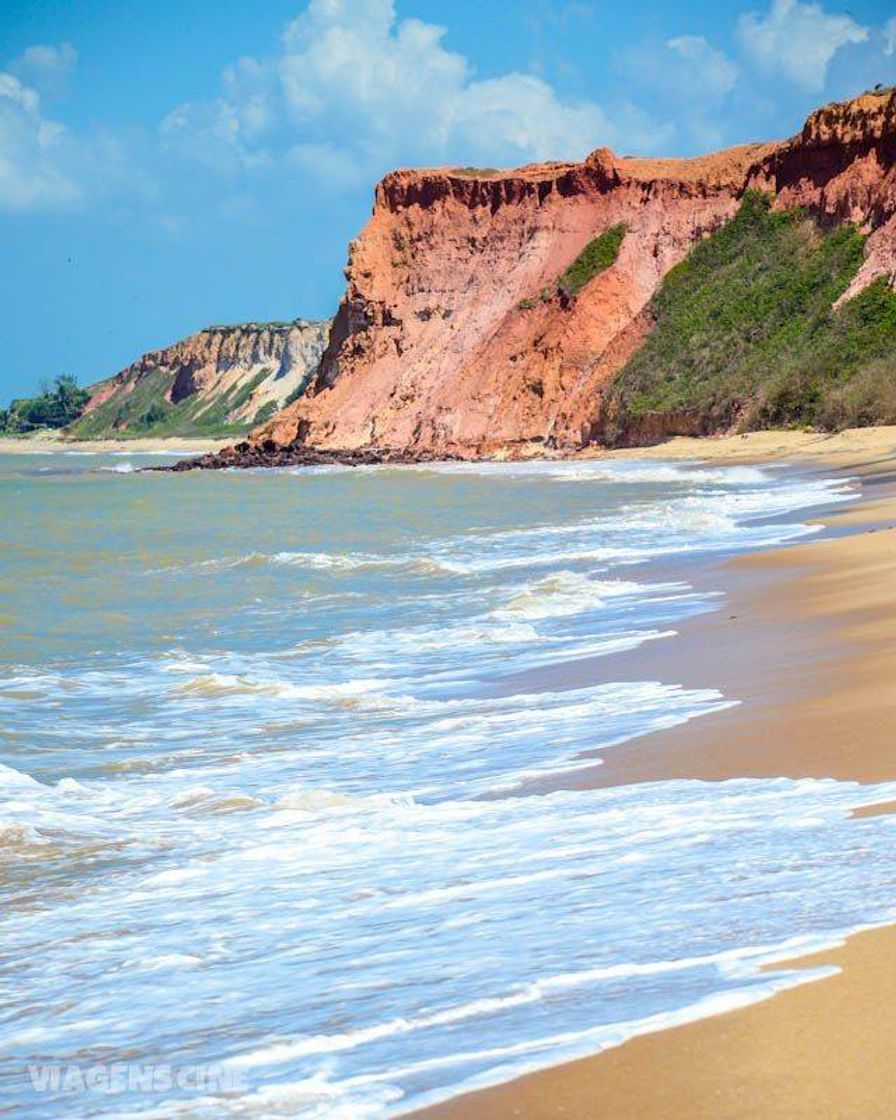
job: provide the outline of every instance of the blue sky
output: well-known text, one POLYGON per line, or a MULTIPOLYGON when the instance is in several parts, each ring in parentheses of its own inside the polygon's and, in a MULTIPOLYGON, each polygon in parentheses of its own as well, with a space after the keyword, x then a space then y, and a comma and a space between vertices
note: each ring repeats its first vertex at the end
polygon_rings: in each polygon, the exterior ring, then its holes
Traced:
POLYGON ((392 166, 438 164, 512 165, 540 158, 580 158, 602 144, 622 153, 690 154, 731 144, 792 134, 814 106, 896 78, 896 4, 853 0, 848 8, 802 0, 615 4, 574 0, 438 3, 433 0, 190 1, 4 0, 0 32, 0 221, 3 351, 0 361, 0 399, 35 389, 40 380, 68 370, 86 384, 114 372, 147 349, 164 345, 210 323, 332 315, 340 295, 347 242, 365 223, 376 180, 392 166))

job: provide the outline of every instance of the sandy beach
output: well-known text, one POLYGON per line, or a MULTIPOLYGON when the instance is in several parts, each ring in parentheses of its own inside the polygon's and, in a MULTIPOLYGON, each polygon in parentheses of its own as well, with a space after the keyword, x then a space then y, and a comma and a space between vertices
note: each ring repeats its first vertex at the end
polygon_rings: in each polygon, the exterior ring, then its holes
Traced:
MULTIPOLYGON (((587 449, 574 457, 582 458, 698 460, 706 462, 765 462, 777 460, 800 460, 848 468, 859 463, 868 463, 896 452, 896 426, 853 429, 834 434, 805 431, 765 431, 701 439, 680 437, 649 447, 615 450, 587 449)), ((132 452, 204 453, 220 450, 237 442, 235 437, 216 439, 178 437, 166 438, 153 437, 80 441, 67 439, 59 433, 43 433, 37 436, 0 437, 0 453, 23 454, 57 451, 132 452)), ((535 458, 544 457, 544 450, 539 446, 535 458)))
POLYGON ((609 451, 585 451, 583 457, 692 460, 730 462, 748 461, 765 462, 778 459, 796 459, 849 467, 864 464, 875 456, 892 454, 896 448, 896 425, 849 429, 836 433, 809 431, 775 430, 759 431, 716 437, 677 437, 653 446, 609 451))
MULTIPOLYGON (((723 574, 727 595, 724 609, 682 627, 673 665, 666 650, 641 654, 659 676, 714 686, 743 701, 738 707, 602 752, 602 764, 579 781, 604 786, 677 777, 716 780, 748 776, 829 777, 866 782, 896 778, 896 643, 896 488, 892 453, 896 429, 876 429, 833 437, 778 432, 700 442, 682 439, 640 454, 710 460, 793 458, 813 470, 831 467, 862 478, 863 500, 822 518, 832 531, 825 538, 727 562, 723 574)), ((785 967, 828 968, 832 975, 790 989, 763 1002, 629 1041, 591 1058, 544 1070, 418 1113, 429 1120, 745 1120, 816 1120, 833 1117, 891 1120, 896 1107, 890 1072, 896 1052, 896 929, 888 927, 857 934, 843 946, 785 967)), ((625 673, 624 654, 613 666, 618 678, 625 673)), ((890 812, 894 806, 883 804, 865 812, 890 812)))
POLYGON ((113 440, 99 440, 79 441, 44 435, 38 437, 0 437, 0 454, 45 454, 53 452, 110 453, 124 452, 139 453, 165 453, 178 454, 201 453, 218 450, 234 442, 233 438, 215 439, 177 437, 173 438, 140 438, 113 440))

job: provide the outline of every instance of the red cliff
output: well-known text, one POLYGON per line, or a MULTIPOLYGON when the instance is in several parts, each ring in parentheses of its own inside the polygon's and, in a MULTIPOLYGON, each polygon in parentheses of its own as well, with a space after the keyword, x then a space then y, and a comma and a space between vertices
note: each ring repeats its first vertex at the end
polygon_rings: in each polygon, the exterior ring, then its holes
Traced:
POLYGON ((346 290, 318 373, 306 396, 251 433, 255 449, 301 444, 324 452, 370 450, 414 455, 524 453, 545 445, 573 449, 590 439, 603 387, 638 347, 652 326, 645 308, 665 275, 696 243, 731 218, 749 187, 774 192, 776 207, 804 206, 830 222, 854 222, 870 233, 866 261, 849 296, 880 274, 896 271, 896 94, 890 91, 823 108, 812 115, 799 135, 783 143, 747 146, 689 160, 620 158, 602 148, 581 163, 533 165, 509 172, 450 169, 393 172, 378 185, 372 218, 350 249, 346 290), (557 281, 596 236, 622 222, 627 229, 615 260, 571 295, 557 281))

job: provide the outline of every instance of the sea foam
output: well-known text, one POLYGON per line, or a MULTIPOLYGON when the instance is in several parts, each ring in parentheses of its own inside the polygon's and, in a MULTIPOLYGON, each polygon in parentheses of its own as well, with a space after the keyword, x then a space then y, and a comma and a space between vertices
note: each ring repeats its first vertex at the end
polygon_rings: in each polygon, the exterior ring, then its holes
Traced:
POLYGON ((377 1120, 664 1026, 755 1000, 822 972, 759 971, 763 962, 819 947, 892 914, 891 817, 852 818, 855 807, 896 797, 896 788, 824 781, 665 782, 589 789, 606 753, 640 736, 718 712, 738 702, 712 686, 683 688, 671 657, 650 674, 632 653, 649 644, 672 651, 688 618, 722 603, 709 565, 694 583, 692 560, 799 539, 817 531, 802 513, 855 497, 854 483, 760 469, 612 462, 481 464, 189 476, 92 477, 96 517, 69 517, 66 484, 48 476, 15 484, 28 498, 9 560, 20 595, 10 609, 10 657, 0 679, 6 766, 0 769, 0 921, 6 950, 20 962, 3 1052, 15 1107, 38 1120, 62 1114, 71 1102, 30 1093, 18 1073, 34 1055, 62 1063, 86 1055, 161 1063, 223 1063, 245 1076, 244 1090, 201 1099, 185 1094, 90 1097, 96 1116, 288 1116, 293 1120, 377 1120), (141 516, 121 523, 124 483, 141 516), (49 501, 35 538, 30 513, 49 501))

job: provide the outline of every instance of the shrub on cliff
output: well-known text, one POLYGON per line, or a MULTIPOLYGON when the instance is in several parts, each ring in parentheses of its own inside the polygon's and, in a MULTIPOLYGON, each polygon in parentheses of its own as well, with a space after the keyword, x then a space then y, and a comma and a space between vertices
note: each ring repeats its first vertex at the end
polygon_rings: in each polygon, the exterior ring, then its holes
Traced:
POLYGON ((609 228, 591 241, 560 277, 558 281, 558 291, 568 299, 578 293, 584 285, 615 262, 627 229, 626 223, 619 223, 609 228))
MULTIPOLYGON (((645 344, 620 373, 604 395, 602 436, 609 442, 629 442, 650 413, 687 418, 696 433, 775 426, 815 426, 829 428, 885 422, 896 417, 896 296, 881 279, 835 311, 833 304, 845 292, 863 260, 864 236, 851 225, 826 230, 803 211, 773 212, 768 197, 749 191, 734 219, 694 249, 687 259, 670 272, 649 307, 657 325, 645 344)), ((662 422, 649 426, 661 432, 662 422)))
POLYGON ((252 422, 253 426, 259 425, 270 419, 278 410, 278 406, 277 402, 273 400, 269 400, 259 407, 255 414, 252 422))
POLYGON ((112 396, 70 427, 67 434, 82 439, 102 438, 111 435, 121 438, 152 436, 162 438, 172 436, 223 437, 244 435, 251 425, 250 419, 233 420, 233 414, 247 403, 255 390, 272 371, 266 367, 244 384, 233 386, 227 391, 212 397, 201 394, 192 394, 175 403, 169 400, 173 374, 163 369, 149 369, 135 380, 132 390, 125 396, 112 396))
POLYGON ((163 402, 154 402, 150 406, 139 418, 135 423, 135 426, 143 429, 148 429, 163 422, 167 417, 169 410, 163 402))

